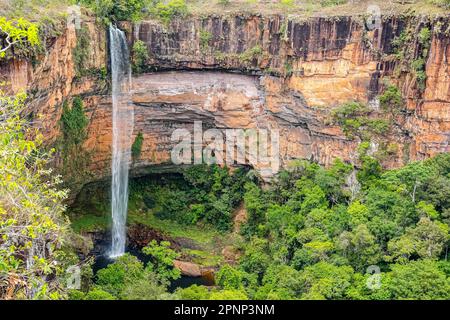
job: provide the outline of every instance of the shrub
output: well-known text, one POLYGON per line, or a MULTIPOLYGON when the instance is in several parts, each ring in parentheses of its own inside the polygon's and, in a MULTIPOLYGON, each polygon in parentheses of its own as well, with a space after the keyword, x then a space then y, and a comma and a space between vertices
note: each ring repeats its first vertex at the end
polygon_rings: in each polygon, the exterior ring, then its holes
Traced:
POLYGON ((0 49, 0 59, 4 58, 9 50, 15 47, 32 47, 40 45, 39 34, 39 30, 37 24, 28 21, 22 18, 12 20, 8 20, 4 17, 0 17, 0 39, 5 39, 1 42, 0 49))
POLYGON ((293 75, 293 68, 292 63, 289 62, 285 62, 284 66, 285 74, 286 77, 289 77, 293 75))
POLYGON ((239 55, 239 58, 240 62, 245 63, 250 63, 255 59, 262 55, 263 54, 263 50, 261 46, 257 45, 253 47, 246 50, 246 51, 239 55))
POLYGON ((188 211, 186 215, 188 220, 190 224, 194 224, 196 223, 204 217, 206 213, 206 209, 204 204, 194 204, 190 206, 190 210, 188 211))
POLYGON ((426 62, 425 61, 423 58, 419 58, 411 62, 411 67, 414 71, 419 72, 423 70, 424 70, 426 62))
POLYGON ((90 47, 88 29, 84 25, 82 28, 76 31, 77 38, 77 42, 75 48, 73 49, 74 63, 77 76, 82 76, 86 75, 88 71, 85 65, 88 59, 90 51, 90 47))
POLYGON ((422 28, 418 34, 418 40, 420 44, 426 47, 429 47, 430 45, 429 43, 431 39, 431 31, 429 28, 425 27, 423 28, 422 28))
POLYGON ((143 277, 144 264, 135 257, 128 254, 126 254, 119 258, 112 264, 108 265, 107 268, 102 269, 97 272, 97 280, 96 282, 99 288, 115 296, 120 298, 124 289, 128 283, 132 283, 143 277))
POLYGON ((205 30, 201 30, 200 33, 200 46, 202 50, 203 51, 205 51, 207 49, 212 38, 212 34, 209 32, 205 30))
POLYGON ((88 124, 88 120, 84 112, 83 103, 80 97, 75 97, 72 104, 72 108, 69 108, 66 100, 63 104, 63 112, 61 116, 61 126, 62 132, 64 136, 64 143, 70 145, 78 145, 82 143, 85 139, 87 137, 87 133, 86 129, 88 124))
POLYGON ((350 102, 345 104, 344 104, 339 107, 334 109, 332 112, 333 117, 337 119, 339 121, 343 119, 350 118, 358 115, 362 115, 366 113, 367 111, 367 107, 362 104, 358 102, 350 102))
POLYGON ((162 241, 158 244, 156 240, 152 240, 147 246, 142 249, 142 252, 147 255, 151 256, 152 262, 148 264, 147 268, 155 273, 159 276, 164 279, 178 279, 180 276, 180 271, 174 267, 173 263, 176 258, 178 258, 179 254, 170 248, 170 242, 166 241, 162 241))
POLYGON ((67 191, 59 189, 61 179, 50 168, 52 154, 45 151, 43 147, 44 137, 22 118, 26 96, 22 94, 12 97, 7 97, 0 91, 0 179, 0 299, 63 299, 65 294, 64 276, 67 267, 78 262, 62 251, 69 238, 68 223, 63 202, 67 196, 67 191))
POLYGON ((390 127, 390 122, 384 119, 372 119, 367 122, 367 126, 370 132, 380 135, 384 135, 385 134, 389 131, 390 127))
MULTIPOLYGON (((167 281, 160 276, 163 276, 152 271, 151 264, 145 268, 143 263, 134 256, 129 254, 125 254, 107 267, 98 271, 96 285, 95 294, 90 298, 91 291, 84 299, 88 300, 100 297, 101 298, 113 298, 137 300, 138 299, 161 299, 167 293, 166 289, 167 281)), ((167 258, 167 256, 156 255, 158 260, 160 257, 167 258)))
POLYGON ((320 2, 321 6, 326 7, 330 6, 334 6, 344 4, 348 1, 346 0, 320 0, 320 2))
POLYGON ((182 17, 188 14, 188 9, 185 0, 170 0, 166 3, 162 1, 158 1, 150 10, 150 13, 155 16, 161 19, 164 23, 168 24, 172 18, 177 17, 182 17))
POLYGON ((421 70, 416 72, 416 78, 418 89, 423 92, 425 90, 426 86, 426 78, 427 80, 426 72, 421 70))
POLYGON ((343 130, 347 137, 353 137, 357 130, 362 126, 364 121, 361 117, 367 114, 368 110, 366 106, 358 102, 351 102, 344 104, 339 107, 332 110, 332 116, 335 122, 341 126, 343 130))

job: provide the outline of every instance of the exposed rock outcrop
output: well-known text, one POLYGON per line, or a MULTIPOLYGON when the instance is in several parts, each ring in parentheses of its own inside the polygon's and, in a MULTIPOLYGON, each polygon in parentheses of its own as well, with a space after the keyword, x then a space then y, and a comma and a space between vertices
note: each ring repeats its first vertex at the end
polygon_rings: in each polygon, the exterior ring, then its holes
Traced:
POLYGON ((183 276, 192 277, 201 277, 205 279, 210 285, 214 284, 214 274, 216 270, 214 267, 206 267, 195 263, 177 260, 174 260, 174 267, 179 270, 183 276))

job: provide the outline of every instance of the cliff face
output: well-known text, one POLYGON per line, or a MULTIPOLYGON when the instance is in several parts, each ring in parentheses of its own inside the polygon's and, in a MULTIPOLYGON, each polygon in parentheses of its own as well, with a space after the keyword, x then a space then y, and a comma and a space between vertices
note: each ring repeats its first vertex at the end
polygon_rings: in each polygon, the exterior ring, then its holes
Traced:
MULTIPOLYGON (((373 147, 385 142, 398 145, 383 160, 387 167, 401 166, 405 161, 422 159, 440 152, 450 152, 450 77, 449 73, 450 43, 448 32, 449 20, 443 18, 431 21, 422 18, 408 19, 385 19, 380 27, 374 31, 367 30, 363 22, 349 17, 316 18, 301 22, 288 21, 280 16, 212 16, 205 18, 194 18, 174 21, 167 27, 151 20, 136 25, 124 24, 131 46, 138 38, 147 45, 150 57, 146 64, 147 74, 134 75, 132 97, 136 115, 135 135, 142 131, 144 140, 141 156, 132 165, 137 169, 170 162, 171 134, 175 128, 192 128, 194 120, 201 120, 210 128, 277 128, 280 132, 281 164, 285 165, 289 160, 298 158, 315 160, 327 166, 337 157, 354 162, 359 139, 349 139, 340 127, 331 122, 331 110, 343 103, 356 100, 368 104, 372 109, 371 116, 383 118, 385 110, 380 110, 377 95, 383 88, 387 79, 399 87, 405 100, 406 110, 394 116, 392 128, 386 136, 373 138, 373 147), (418 28, 425 25, 433 30, 425 71, 427 78, 423 92, 418 87, 415 75, 406 69, 396 74, 396 61, 391 59, 394 39, 408 26, 418 28)), ((31 94, 31 109, 34 114, 43 114, 43 132, 51 143, 58 135, 62 100, 75 95, 82 95, 90 122, 85 148, 93 153, 91 170, 96 172, 96 178, 107 177, 110 169, 111 147, 111 99, 95 76, 76 77, 73 54, 77 41, 77 32, 69 25, 63 34, 50 45, 47 53, 36 67, 25 61, 14 61, 1 67, 1 74, 10 81, 12 89, 27 88, 31 94)), ((107 66, 105 31, 87 20, 91 48, 86 68, 97 69, 107 66)), ((413 43, 415 55, 419 55, 422 50, 419 43, 413 43)))

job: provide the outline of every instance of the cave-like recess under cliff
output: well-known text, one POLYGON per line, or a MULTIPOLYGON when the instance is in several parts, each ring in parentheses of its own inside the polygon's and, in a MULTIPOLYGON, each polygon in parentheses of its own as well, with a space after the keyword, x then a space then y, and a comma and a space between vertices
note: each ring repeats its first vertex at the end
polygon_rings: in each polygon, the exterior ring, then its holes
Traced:
MULTIPOLYGON (((361 138, 347 136, 331 117, 332 109, 350 101, 359 101, 369 106, 371 118, 388 118, 389 110, 380 109, 377 97, 389 83, 399 88, 404 100, 404 109, 392 117, 392 125, 388 134, 373 137, 372 148, 390 145, 392 150, 382 159, 385 167, 397 167, 409 161, 422 159, 438 153, 450 151, 450 78, 449 74, 450 44, 448 17, 384 17, 381 26, 373 30, 368 29, 361 18, 351 17, 312 18, 295 22, 282 16, 242 15, 214 16, 199 18, 174 19, 168 26, 156 21, 144 21, 137 24, 123 23, 119 26, 126 31, 130 48, 139 39, 147 46, 149 58, 144 67, 145 73, 133 75, 132 99, 136 114, 133 138, 141 132, 144 138, 141 155, 133 163, 133 173, 147 173, 149 168, 166 168, 170 164, 171 134, 175 128, 192 128, 194 121, 202 121, 207 128, 272 128, 280 130, 280 148, 281 164, 286 165, 291 159, 311 159, 327 166, 337 157, 354 163, 361 138), (415 38, 410 42, 411 61, 395 60, 393 41, 404 31, 418 33, 423 27, 432 31, 428 50, 415 38), (419 88, 415 73, 407 67, 412 60, 425 55, 425 88, 419 88), (210 36, 204 41, 205 32, 210 36)), ((90 169, 94 180, 106 179, 110 174, 111 150, 111 102, 108 80, 98 76, 108 66, 107 31, 92 18, 83 19, 82 26, 89 39, 89 47, 82 68, 91 72, 80 73, 74 61, 74 55, 81 33, 72 25, 66 25, 60 35, 47 42, 46 54, 40 55, 37 64, 24 60, 13 60, 1 65, 0 70, 14 91, 27 88, 30 99, 30 113, 43 115, 38 120, 49 145, 60 135, 59 123, 63 101, 81 95, 89 119, 88 136, 83 148, 91 155, 90 169)))

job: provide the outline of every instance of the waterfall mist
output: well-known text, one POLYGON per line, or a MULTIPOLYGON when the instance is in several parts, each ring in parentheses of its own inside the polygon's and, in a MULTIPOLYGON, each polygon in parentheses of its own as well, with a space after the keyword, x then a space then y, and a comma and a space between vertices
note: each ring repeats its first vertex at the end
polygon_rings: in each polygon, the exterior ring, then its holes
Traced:
POLYGON ((128 202, 128 184, 129 166, 131 159, 131 139, 133 131, 134 117, 134 111, 133 106, 130 102, 131 72, 129 57, 129 50, 124 32, 111 25, 109 29, 110 37, 110 48, 112 83, 112 118, 113 130, 112 153, 112 183, 111 188, 112 234, 112 241, 110 257, 114 258, 123 255, 125 251, 126 237, 126 225, 128 202))

